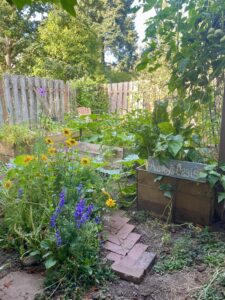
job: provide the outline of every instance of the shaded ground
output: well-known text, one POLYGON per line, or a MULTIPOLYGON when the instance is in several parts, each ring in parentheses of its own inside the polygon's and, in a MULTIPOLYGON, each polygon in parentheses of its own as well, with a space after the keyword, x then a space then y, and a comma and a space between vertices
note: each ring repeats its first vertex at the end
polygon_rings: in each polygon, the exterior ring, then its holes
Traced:
POLYGON ((118 278, 113 282, 109 283, 104 287, 99 290, 88 293, 84 299, 86 300, 93 299, 134 300, 185 300, 198 299, 204 300, 225 300, 225 234, 224 227, 218 226, 211 230, 216 230, 216 234, 209 232, 205 229, 188 224, 184 226, 176 225, 166 226, 166 224, 155 219, 143 212, 128 211, 127 213, 131 218, 130 223, 137 225, 135 231, 142 235, 141 242, 149 245, 149 251, 157 252, 157 260, 154 268, 147 273, 143 281, 139 285, 122 280, 118 278), (222 285, 218 279, 223 280, 222 285), (215 281, 211 282, 214 275, 215 281))
MULTIPOLYGON (((136 284, 124 281, 118 278, 112 282, 108 282, 104 287, 98 288, 94 288, 80 299, 85 300, 97 299, 126 300, 219 300, 225 300, 225 232, 224 227, 220 224, 208 230, 190 225, 181 226, 173 224, 168 226, 164 223, 152 218, 147 214, 143 212, 136 212, 131 210, 126 213, 131 219, 130 223, 136 225, 135 231, 143 236, 140 241, 150 246, 148 250, 157 253, 157 260, 154 268, 147 273, 141 284, 136 284)), ((0 249, 0 300, 5 300, 16 299, 14 300, 34 299, 35 292, 39 291, 43 280, 42 271, 39 267, 24 267, 16 254, 2 251, 0 249), (19 270, 23 273, 14 273, 19 270), (13 282, 10 276, 14 276, 13 282)), ((57 296, 53 299, 67 299, 63 295, 57 296)))

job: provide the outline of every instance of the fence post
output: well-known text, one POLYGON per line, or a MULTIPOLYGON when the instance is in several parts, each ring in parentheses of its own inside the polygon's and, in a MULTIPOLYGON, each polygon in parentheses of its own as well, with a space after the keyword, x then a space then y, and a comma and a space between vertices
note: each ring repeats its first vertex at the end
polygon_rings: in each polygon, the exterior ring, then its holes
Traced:
POLYGON ((224 79, 224 88, 223 97, 222 112, 221 129, 220 133, 220 137, 219 154, 219 163, 225 163, 225 76, 224 79))

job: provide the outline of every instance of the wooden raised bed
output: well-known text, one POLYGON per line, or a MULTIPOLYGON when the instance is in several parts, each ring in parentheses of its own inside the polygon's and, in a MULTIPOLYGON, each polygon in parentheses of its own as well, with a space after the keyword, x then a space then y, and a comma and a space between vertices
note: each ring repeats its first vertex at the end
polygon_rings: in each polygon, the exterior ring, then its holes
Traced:
POLYGON ((31 151, 32 146, 27 144, 21 145, 15 145, 6 143, 1 141, 0 144, 0 161, 6 163, 10 161, 10 159, 12 159, 18 155, 25 153, 29 154, 31 151))
POLYGON ((161 182, 154 182, 154 179, 158 176, 145 170, 146 169, 142 167, 137 169, 137 189, 138 199, 137 203, 138 209, 151 211, 152 214, 158 217, 167 217, 169 211, 168 207, 169 199, 164 196, 164 192, 160 190, 160 184, 164 183, 168 183, 172 185, 174 190, 174 194, 172 208, 172 220, 179 223, 190 222, 202 225, 210 225, 213 220, 215 205, 215 195, 214 190, 210 187, 208 183, 202 183, 189 180, 169 177, 164 177, 161 182))

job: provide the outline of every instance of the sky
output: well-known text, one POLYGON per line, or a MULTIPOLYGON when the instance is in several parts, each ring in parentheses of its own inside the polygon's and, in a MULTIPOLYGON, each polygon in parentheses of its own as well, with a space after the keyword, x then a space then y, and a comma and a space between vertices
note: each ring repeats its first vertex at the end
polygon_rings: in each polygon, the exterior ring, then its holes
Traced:
MULTIPOLYGON (((141 9, 136 13, 135 24, 136 30, 138 34, 138 46, 140 49, 143 44, 143 40, 145 36, 145 32, 146 26, 145 22, 149 19, 149 17, 153 15, 153 11, 152 10, 144 13, 142 9, 141 9)), ((134 1, 134 5, 136 5, 140 2, 137 0, 136 0, 134 1)))

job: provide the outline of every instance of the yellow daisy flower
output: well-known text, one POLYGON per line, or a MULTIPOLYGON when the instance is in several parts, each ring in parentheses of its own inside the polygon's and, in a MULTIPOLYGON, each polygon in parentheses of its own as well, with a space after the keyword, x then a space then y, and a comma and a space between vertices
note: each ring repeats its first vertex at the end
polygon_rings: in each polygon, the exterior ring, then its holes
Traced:
POLYGON ((49 158, 45 155, 43 154, 42 153, 41 158, 44 162, 45 161, 49 158))
POLYGON ((71 136, 72 133, 70 129, 66 128, 64 128, 63 131, 64 135, 69 136, 71 136))
POLYGON ((85 157, 81 158, 81 161, 80 161, 82 165, 89 165, 91 161, 90 160, 89 158, 85 157))
POLYGON ((34 160, 34 156, 30 155, 26 155, 23 161, 25 164, 29 164, 30 162, 30 161, 34 160))
POLYGON ((4 186, 6 189, 10 189, 12 186, 12 181, 11 180, 7 180, 4 184, 4 186))
POLYGON ((50 145, 53 145, 54 143, 52 139, 48 137, 46 139, 45 137, 45 142, 50 145))
POLYGON ((53 155, 57 153, 57 152, 56 148, 52 147, 50 148, 48 148, 48 153, 51 155, 53 155))
POLYGON ((111 208, 115 206, 116 206, 116 201, 110 198, 106 201, 106 205, 111 208))
POLYGON ((66 146, 70 147, 75 146, 79 143, 74 139, 72 138, 68 139, 65 141, 66 146))

